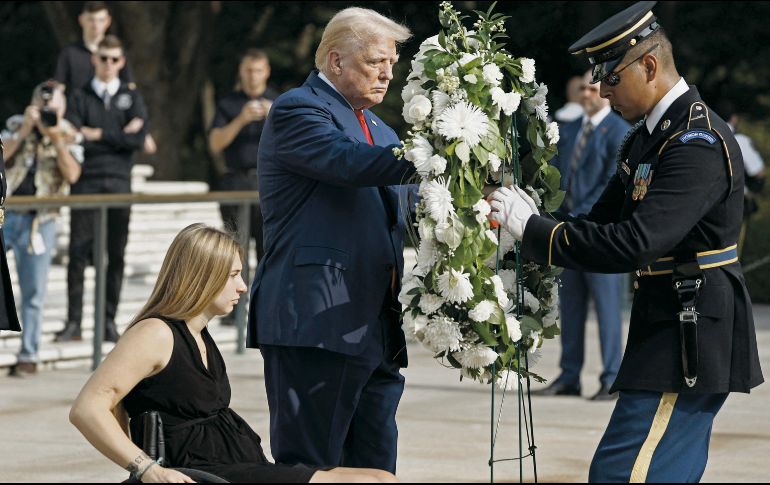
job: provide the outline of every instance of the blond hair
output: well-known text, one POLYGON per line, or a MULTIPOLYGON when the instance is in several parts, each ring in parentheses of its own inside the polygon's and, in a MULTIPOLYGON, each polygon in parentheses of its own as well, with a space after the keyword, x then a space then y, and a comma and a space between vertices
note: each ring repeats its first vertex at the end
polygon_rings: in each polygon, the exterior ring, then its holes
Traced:
POLYGON ((366 43, 376 38, 389 38, 394 40, 397 44, 402 43, 411 37, 411 32, 409 28, 382 15, 373 10, 356 7, 351 7, 338 12, 329 22, 324 30, 321 41, 316 51, 315 58, 316 68, 327 75, 328 54, 333 50, 349 53, 355 50, 363 48, 366 43))
POLYGON ((157 280, 148 302, 131 322, 131 326, 140 321, 148 318, 162 316, 186 321, 204 312, 220 293, 226 284, 235 255, 243 259, 243 250, 232 235, 224 231, 197 222, 185 228, 177 235, 171 244, 165 257, 157 280))

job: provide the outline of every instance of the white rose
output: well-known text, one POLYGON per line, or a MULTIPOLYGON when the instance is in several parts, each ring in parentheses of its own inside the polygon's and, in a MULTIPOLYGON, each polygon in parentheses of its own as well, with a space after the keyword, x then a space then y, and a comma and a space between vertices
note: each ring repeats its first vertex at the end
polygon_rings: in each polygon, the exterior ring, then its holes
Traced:
POLYGON ((411 72, 408 77, 409 80, 414 79, 419 79, 424 82, 423 76, 424 72, 424 64, 418 60, 411 60, 411 72))
POLYGON ((553 310, 543 316, 543 324, 544 328, 547 328, 557 324, 559 320, 559 314, 558 310, 553 310))
POLYGON ((432 105, 429 99, 425 96, 421 94, 414 95, 409 103, 405 104, 403 110, 403 118, 410 124, 414 124, 423 121, 431 113, 432 105))
POLYGON ((476 54, 465 52, 461 57, 458 62, 459 66, 463 67, 464 66, 469 63, 478 58, 478 55, 476 54))
POLYGON ((404 87, 401 94, 402 99, 404 103, 409 103, 414 96, 419 95, 424 95, 428 92, 421 87, 421 82, 415 80, 407 83, 404 87))
POLYGON ((472 309, 468 312, 468 316, 473 320, 479 322, 484 322, 488 320, 493 314, 495 310, 495 305, 492 301, 484 300, 478 304, 472 309))
POLYGON ((493 86, 499 86, 501 81, 503 78, 503 74, 500 70, 498 66, 494 64, 486 64, 482 70, 483 77, 485 81, 489 84, 493 86))

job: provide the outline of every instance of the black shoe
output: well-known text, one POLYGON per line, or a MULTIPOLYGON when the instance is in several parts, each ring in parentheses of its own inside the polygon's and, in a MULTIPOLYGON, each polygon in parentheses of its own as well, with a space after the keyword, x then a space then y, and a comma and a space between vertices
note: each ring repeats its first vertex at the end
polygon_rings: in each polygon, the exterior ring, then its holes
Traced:
POLYGON ((54 340, 55 342, 82 341, 81 328, 79 324, 72 322, 67 322, 63 330, 57 333, 54 340))
POLYGON ((609 391, 611 386, 604 384, 602 384, 598 392, 592 397, 588 400, 595 401, 609 401, 617 399, 618 395, 618 392, 610 393, 609 391))
POLYGON ((18 362, 9 369, 8 375, 12 377, 24 377, 24 375, 31 375, 37 373, 37 363, 31 362, 18 362))
POLYGON ((530 393, 535 396, 581 396, 581 390, 579 385, 572 385, 557 381, 556 381, 547 387, 530 393))
POLYGON ((105 330, 103 340, 107 342, 117 342, 120 335, 114 322, 108 322, 105 326, 105 330))

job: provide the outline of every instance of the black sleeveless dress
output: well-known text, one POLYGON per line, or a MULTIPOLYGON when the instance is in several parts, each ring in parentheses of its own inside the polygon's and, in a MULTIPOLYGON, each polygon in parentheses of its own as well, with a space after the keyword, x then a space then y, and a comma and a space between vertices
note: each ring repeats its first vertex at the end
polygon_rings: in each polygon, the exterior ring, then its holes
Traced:
POLYGON ((224 360, 206 328, 202 333, 208 356, 208 369, 203 365, 198 347, 185 322, 157 316, 173 331, 174 345, 172 354, 167 366, 157 374, 143 380, 124 397, 123 405, 131 418, 151 410, 158 411, 163 419, 165 439, 167 466, 196 469, 217 475, 231 482, 272 483, 307 483, 317 470, 301 465, 290 466, 270 463, 263 453, 260 438, 239 415, 229 408, 231 391, 224 360))

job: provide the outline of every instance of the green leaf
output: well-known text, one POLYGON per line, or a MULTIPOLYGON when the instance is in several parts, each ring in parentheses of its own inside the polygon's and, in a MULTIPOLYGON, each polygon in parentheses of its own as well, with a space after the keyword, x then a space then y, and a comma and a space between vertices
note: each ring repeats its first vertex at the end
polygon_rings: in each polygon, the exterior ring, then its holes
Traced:
POLYGON ((557 210, 562 204, 566 194, 564 191, 559 191, 554 194, 544 199, 544 208, 546 212, 553 212, 557 210))
POLYGON ((480 162, 484 165, 488 164, 489 158, 489 154, 487 150, 484 146, 480 144, 473 147, 472 152, 480 162))
POLYGON ((475 332, 479 335, 484 343, 489 346, 496 347, 498 343, 496 338, 492 330, 484 323, 476 322, 472 322, 471 326, 475 332))
POLYGON ((483 59, 480 57, 478 57, 462 66, 463 70, 467 73, 468 72, 472 69, 481 66, 483 59))
POLYGON ((526 315, 519 318, 521 325, 521 332, 523 336, 527 336, 532 332, 538 332, 542 330, 542 324, 537 320, 530 316, 526 315))
MULTIPOLYGON (((445 33, 442 29, 439 33, 438 37, 438 41, 440 46, 446 49, 446 38, 445 33)), ((442 25, 445 23, 441 21, 442 25)))
POLYGON ((454 155, 455 149, 460 140, 458 139, 453 142, 448 146, 447 146, 445 150, 448 157, 450 157, 454 155))
POLYGON ((559 325, 552 325, 552 326, 544 328, 543 331, 543 338, 552 339, 561 334, 560 330, 558 326, 559 325))
POLYGON ((546 188, 549 192, 554 193, 558 192, 560 188, 560 182, 561 176, 559 171, 555 166, 548 165, 540 172, 542 173, 541 177, 546 188))
POLYGON ((461 369, 462 365, 455 359, 451 353, 447 352, 445 356, 452 367, 459 369, 461 369))

